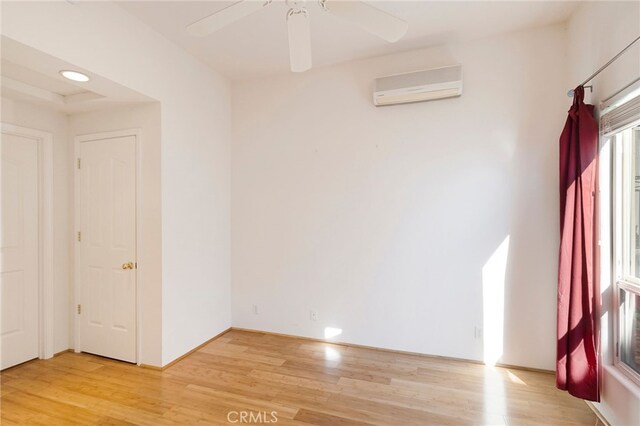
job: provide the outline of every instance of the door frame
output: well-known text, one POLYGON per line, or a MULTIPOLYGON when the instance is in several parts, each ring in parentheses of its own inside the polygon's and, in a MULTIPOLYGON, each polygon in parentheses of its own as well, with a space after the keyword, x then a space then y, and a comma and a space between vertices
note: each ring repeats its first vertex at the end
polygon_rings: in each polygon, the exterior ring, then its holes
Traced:
MULTIPOLYGON (((140 236, 141 188, 141 157, 140 152, 142 132, 140 128, 112 131, 79 135, 74 138, 74 155, 73 159, 74 179, 74 217, 73 252, 74 263, 73 280, 74 284, 73 309, 74 341, 74 352, 81 353, 81 346, 80 325, 78 319, 77 307, 80 302, 80 248, 77 236, 80 231, 80 171, 78 167, 78 161, 80 154, 81 143, 93 141, 133 136, 135 140, 135 194, 136 198, 135 205, 135 258, 134 262, 138 263, 138 245, 141 240, 140 236)), ((135 328, 136 364, 140 366, 141 354, 141 337, 140 333, 141 315, 141 294, 139 282, 139 267, 134 268, 136 288, 135 293, 136 297, 135 304, 135 328)))
POLYGON ((51 133, 6 123, 0 123, 0 132, 35 140, 37 145, 38 165, 38 293, 38 359, 47 359, 53 357, 54 338, 53 327, 54 323, 53 306, 53 207, 53 137, 51 133))

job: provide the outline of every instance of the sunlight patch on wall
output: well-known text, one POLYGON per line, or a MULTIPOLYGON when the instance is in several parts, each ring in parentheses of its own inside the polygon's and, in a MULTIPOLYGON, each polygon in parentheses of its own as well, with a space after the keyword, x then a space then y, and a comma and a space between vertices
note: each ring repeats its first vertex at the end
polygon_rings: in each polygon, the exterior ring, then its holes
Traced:
POLYGON ((482 270, 483 290, 483 318, 484 338, 483 342, 484 350, 484 361, 486 365, 493 366, 498 362, 503 354, 504 314, 504 300, 505 280, 509 247, 510 236, 507 236, 485 264, 482 270))
POLYGON ((330 339, 338 336, 342 334, 342 329, 338 328, 330 327, 326 327, 324 330, 324 338, 326 339, 330 339))

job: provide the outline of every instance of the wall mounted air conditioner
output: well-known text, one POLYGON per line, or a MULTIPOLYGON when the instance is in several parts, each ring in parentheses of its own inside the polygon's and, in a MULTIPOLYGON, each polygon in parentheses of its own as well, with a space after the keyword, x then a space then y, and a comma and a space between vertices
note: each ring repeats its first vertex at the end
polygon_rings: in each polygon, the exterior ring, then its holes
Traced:
POLYGON ((395 75, 375 79, 375 90, 373 96, 374 105, 379 106, 400 104, 433 100, 460 96, 462 92, 462 65, 444 67, 395 75))

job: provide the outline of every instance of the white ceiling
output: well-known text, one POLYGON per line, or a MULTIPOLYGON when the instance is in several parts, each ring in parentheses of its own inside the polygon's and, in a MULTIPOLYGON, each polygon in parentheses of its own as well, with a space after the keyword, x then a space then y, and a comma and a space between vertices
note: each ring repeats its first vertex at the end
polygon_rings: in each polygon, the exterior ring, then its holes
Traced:
MULTIPOLYGON (((368 1, 378 7, 409 22, 408 34, 397 43, 391 44, 365 32, 353 25, 323 11, 315 0, 307 0, 307 7, 311 16, 313 63, 316 67, 352 60, 467 40, 562 22, 568 18, 579 3, 572 1, 473 1, 469 2, 451 1, 368 1)), ((285 16, 288 8, 282 0, 275 0, 273 4, 242 20, 207 37, 197 38, 186 34, 185 26, 234 3, 234 1, 152 1, 118 2, 122 7, 189 52, 233 80, 249 79, 289 71, 287 30, 285 16)))
POLYGON ((40 88, 61 96, 70 96, 89 92, 87 89, 82 87, 80 83, 76 83, 66 80, 56 73, 52 76, 46 75, 34 70, 12 62, 3 57, 1 61, 1 76, 7 78, 21 82, 34 87, 40 88))
POLYGON ((135 103, 152 101, 154 100, 91 72, 3 36, 0 39, 0 49, 2 53, 2 58, 0 62, 0 89, 3 97, 29 102, 48 107, 69 114, 96 110, 135 103), (59 74, 59 70, 73 70, 82 72, 90 76, 90 81, 85 83, 71 81, 64 78, 59 74))

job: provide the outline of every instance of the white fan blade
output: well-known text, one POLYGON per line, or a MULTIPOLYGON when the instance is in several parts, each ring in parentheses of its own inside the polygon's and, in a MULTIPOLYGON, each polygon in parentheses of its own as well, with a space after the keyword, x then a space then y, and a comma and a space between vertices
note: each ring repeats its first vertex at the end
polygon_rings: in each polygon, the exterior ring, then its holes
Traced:
POLYGON ((291 9, 287 16, 289 47, 291 71, 296 72, 303 72, 311 68, 312 64, 311 53, 310 30, 310 21, 307 11, 304 9, 297 10, 291 9))
POLYGON ((266 6, 270 4, 272 0, 242 0, 227 7, 219 11, 205 17, 187 26, 187 30, 191 35, 200 37, 208 35, 221 29, 239 20, 256 12, 266 6))
POLYGON ((405 35, 408 29, 408 23, 383 11, 361 1, 345 0, 326 0, 321 3, 326 10, 335 15, 346 19, 358 25, 363 29, 389 42, 396 42, 405 35))

